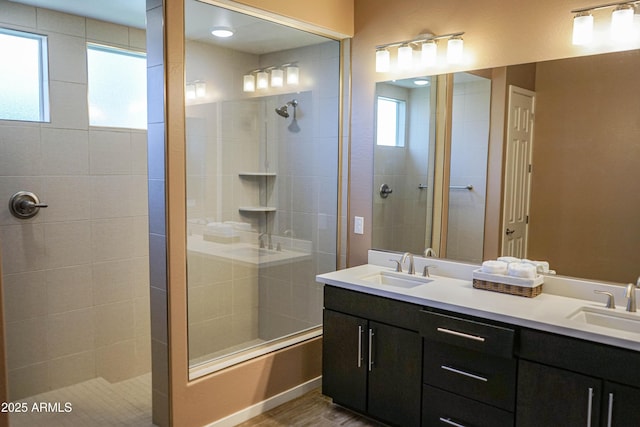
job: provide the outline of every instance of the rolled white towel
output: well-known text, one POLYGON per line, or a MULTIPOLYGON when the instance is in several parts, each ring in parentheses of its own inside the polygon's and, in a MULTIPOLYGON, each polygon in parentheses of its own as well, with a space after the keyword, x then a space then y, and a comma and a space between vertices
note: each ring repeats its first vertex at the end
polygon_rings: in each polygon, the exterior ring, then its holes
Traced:
POLYGON ((502 261, 508 263, 518 263, 522 262, 522 260, 518 258, 509 256, 502 256, 497 258, 498 261, 502 261))
POLYGON ((508 264, 506 262, 494 260, 483 261, 481 268, 482 272, 490 274, 503 274, 503 275, 507 273, 507 268, 508 264))
POLYGON ((510 276, 525 278, 535 278, 537 273, 536 266, 528 263, 524 263, 508 263, 507 274, 510 276))
POLYGON ((536 266, 537 273, 549 273, 549 263, 546 261, 535 261, 531 260, 523 259, 522 262, 531 264, 535 266, 536 266))

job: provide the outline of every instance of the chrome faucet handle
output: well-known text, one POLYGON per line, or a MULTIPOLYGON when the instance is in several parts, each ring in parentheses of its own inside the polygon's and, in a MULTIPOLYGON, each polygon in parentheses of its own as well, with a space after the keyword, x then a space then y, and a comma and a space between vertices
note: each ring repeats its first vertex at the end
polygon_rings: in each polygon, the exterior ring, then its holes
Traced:
POLYGON ((393 259, 388 260, 396 263, 395 271, 398 272, 402 272, 402 264, 399 260, 393 259))
POLYGON ((607 297, 606 308, 613 309, 615 309, 615 299, 613 294, 609 292, 598 290, 594 290, 594 293, 599 294, 606 295, 607 297))
POLYGON ((422 276, 425 277, 430 277, 430 273, 429 269, 432 268, 437 268, 437 266, 433 265, 425 265, 424 267, 422 276))
POLYGON ((424 257, 436 257, 437 259, 437 254, 434 249, 430 248, 426 248, 424 252, 424 257))

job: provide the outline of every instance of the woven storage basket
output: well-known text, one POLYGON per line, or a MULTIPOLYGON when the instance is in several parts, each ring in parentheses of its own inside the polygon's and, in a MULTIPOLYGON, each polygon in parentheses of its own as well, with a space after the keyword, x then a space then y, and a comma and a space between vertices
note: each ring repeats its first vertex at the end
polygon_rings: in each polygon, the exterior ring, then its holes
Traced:
POLYGON ((519 286, 493 282, 477 279, 473 279, 473 287, 479 289, 487 290, 502 293, 532 298, 542 293, 543 284, 533 287, 519 286))

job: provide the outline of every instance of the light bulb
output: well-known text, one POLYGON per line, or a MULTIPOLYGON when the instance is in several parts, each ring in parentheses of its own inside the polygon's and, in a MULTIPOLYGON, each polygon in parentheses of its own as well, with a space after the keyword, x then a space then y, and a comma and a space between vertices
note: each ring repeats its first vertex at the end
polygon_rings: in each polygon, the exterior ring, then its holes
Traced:
POLYGON ((462 63, 463 57, 463 51, 464 43, 462 39, 458 37, 453 37, 448 40, 447 45, 447 62, 450 64, 458 64, 462 63))
POLYGON ((268 75, 265 71, 261 71, 257 73, 257 89, 267 89, 268 87, 268 75))
POLYGON ((284 74, 283 70, 279 69, 275 69, 271 70, 271 87, 281 87, 283 86, 284 78, 284 74))
POLYGON ((421 54, 421 61, 422 65, 428 67, 435 66, 437 62, 437 42, 434 40, 430 40, 422 43, 421 54))
POLYGON ((243 76, 243 91, 246 92, 254 92, 256 88, 255 85, 255 78, 252 74, 248 74, 243 76))
POLYGON ((398 48, 398 68, 401 70, 407 70, 412 68, 413 62, 413 49, 408 45, 403 45, 398 48))
POLYGON ((611 38, 615 41, 627 41, 633 39, 634 8, 630 5, 620 5, 612 12, 611 23, 611 38))
POLYGON ((386 49, 377 49, 376 52, 376 72, 388 72, 390 69, 390 52, 386 49))
POLYGON ((291 65, 286 67, 286 71, 287 75, 286 79, 288 85, 298 85, 299 83, 299 69, 296 65, 291 65))
POLYGON ((574 18, 573 23, 573 32, 572 43, 575 45, 586 45, 592 42, 593 38, 593 25, 594 19, 590 12, 582 12, 577 14, 574 18))

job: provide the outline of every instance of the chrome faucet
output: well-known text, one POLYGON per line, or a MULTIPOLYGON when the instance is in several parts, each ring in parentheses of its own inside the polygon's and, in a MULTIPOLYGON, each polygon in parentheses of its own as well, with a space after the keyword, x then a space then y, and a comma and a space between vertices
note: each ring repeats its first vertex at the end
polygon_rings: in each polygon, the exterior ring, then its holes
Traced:
POLYGON ((266 234, 267 235, 268 243, 268 249, 273 249, 273 245, 271 233, 264 233, 260 233, 258 238, 259 242, 259 247, 261 248, 265 248, 265 243, 263 238, 266 234))
POLYGON ((430 248, 426 248, 424 252, 424 257, 436 257, 437 259, 437 254, 434 249, 430 248))
POLYGON ((626 290, 625 296, 628 300, 627 299, 627 304, 626 311, 631 312, 637 312, 636 295, 636 288, 640 288, 640 276, 635 285, 631 283, 627 285, 626 290))
POLYGON ((413 254, 407 252, 403 254, 403 255, 400 262, 403 265, 407 257, 409 258, 409 265, 408 274, 412 274, 411 275, 415 274, 414 258, 413 254))

